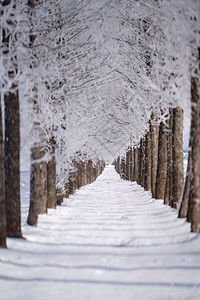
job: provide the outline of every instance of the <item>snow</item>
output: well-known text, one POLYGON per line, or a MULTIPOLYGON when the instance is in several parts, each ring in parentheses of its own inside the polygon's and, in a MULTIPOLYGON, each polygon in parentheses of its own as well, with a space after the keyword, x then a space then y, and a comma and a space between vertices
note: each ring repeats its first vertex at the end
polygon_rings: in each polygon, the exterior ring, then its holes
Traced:
POLYGON ((117 300, 150 299, 154 300, 177 299, 200 299, 200 243, 198 234, 190 233, 190 225, 182 219, 178 219, 176 211, 165 205, 159 200, 152 199, 150 193, 145 191, 134 182, 123 181, 115 171, 113 166, 108 165, 95 182, 80 189, 55 210, 49 210, 47 215, 40 215, 38 227, 31 227, 26 224, 28 205, 29 189, 28 184, 29 172, 21 173, 22 197, 22 227, 25 240, 17 239, 8 239, 9 250, 0 249, 0 300, 15 300, 28 299, 32 300, 59 299, 79 300, 86 299, 98 300, 102 299, 117 300))

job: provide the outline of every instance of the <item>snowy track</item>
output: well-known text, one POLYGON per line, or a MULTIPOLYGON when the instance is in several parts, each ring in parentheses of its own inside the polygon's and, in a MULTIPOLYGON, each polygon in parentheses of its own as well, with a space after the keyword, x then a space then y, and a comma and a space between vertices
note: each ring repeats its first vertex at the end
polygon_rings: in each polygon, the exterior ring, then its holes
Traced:
MULTIPOLYGON (((122 181, 112 166, 108 166, 94 184, 83 187, 73 196, 65 200, 64 204, 56 210, 49 210, 49 214, 40 216, 38 228, 32 228, 24 224, 23 233, 27 240, 8 240, 9 250, 0 250, 0 300, 18 300, 25 299, 34 300, 57 299, 62 300, 103 299, 108 300, 159 299, 200 299, 200 240, 197 235, 190 233, 190 225, 177 218, 176 212, 169 207, 163 205, 161 201, 152 199, 150 195, 135 183, 122 181)), ((28 207, 27 198, 27 186, 26 173, 21 179, 24 192, 22 199, 23 224, 26 220, 28 207)))

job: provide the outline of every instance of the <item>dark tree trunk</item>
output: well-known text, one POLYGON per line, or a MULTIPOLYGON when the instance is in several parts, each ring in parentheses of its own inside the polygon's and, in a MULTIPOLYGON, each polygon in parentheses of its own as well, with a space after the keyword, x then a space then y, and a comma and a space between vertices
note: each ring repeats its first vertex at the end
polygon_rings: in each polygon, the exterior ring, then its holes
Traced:
POLYGON ((130 150, 129 147, 126 153, 126 172, 125 179, 129 181, 130 179, 130 150))
MULTIPOLYGON (((11 56, 11 61, 13 62, 15 71, 9 69, 9 77, 12 83, 10 90, 4 95, 5 115, 5 147, 4 151, 5 159, 5 187, 6 207, 7 229, 7 236, 17 238, 22 238, 21 227, 21 221, 20 198, 20 118, 19 103, 18 84, 15 80, 15 73, 17 73, 17 58, 14 54, 9 52, 10 35, 15 28, 15 16, 13 16, 13 20, 9 20, 8 23, 10 27, 10 33, 2 31, 2 41, 4 46, 3 55, 6 56, 11 56)), ((11 6, 14 10, 16 7, 16 1, 2 1, 2 6, 11 6)), ((12 38, 11 43, 16 43, 12 38)))
POLYGON ((164 204, 168 205, 172 200, 173 193, 173 159, 172 152, 173 144, 172 146, 173 141, 172 139, 173 121, 173 109, 170 109, 169 112, 170 116, 168 121, 167 140, 167 174, 165 190, 164 204))
POLYGON ((19 101, 18 90, 14 93, 10 93, 4 96, 5 110, 5 187, 6 203, 7 225, 7 236, 9 237, 22 238, 21 225, 21 221, 20 198, 20 132, 19 109, 19 101))
POLYGON ((158 122, 154 115, 152 115, 150 128, 151 146, 151 178, 152 176, 151 183, 151 187, 152 197, 155 198, 155 191, 157 172, 158 154, 158 143, 159 131, 159 127, 158 122))
POLYGON ((88 163, 84 162, 82 168, 82 186, 86 185, 87 183, 87 164, 88 163))
POLYGON ((177 208, 179 202, 181 198, 183 187, 184 178, 183 159, 183 110, 180 108, 175 108, 173 111, 173 138, 172 136, 173 144, 172 152, 173 156, 173 198, 171 202, 170 200, 170 204, 173 208, 177 208))
POLYGON ((82 161, 80 161, 77 163, 78 173, 78 189, 82 187, 82 183, 83 171, 83 165, 82 161))
POLYGON ((151 145, 150 134, 149 131, 146 135, 146 139, 145 146, 146 144, 145 151, 145 190, 147 191, 151 191, 151 145))
POLYGON ((163 123, 161 123, 159 128, 159 132, 158 151, 158 155, 157 174, 156 183, 155 194, 155 198, 158 199, 164 199, 165 192, 165 188, 167 172, 167 146, 166 133, 166 129, 163 123))
MULTIPOLYGON (((193 175, 192 184, 193 187, 191 196, 192 206, 192 214, 191 231, 194 232, 198 232, 200 229, 200 161, 199 157, 200 153, 200 110, 199 89, 199 69, 197 72, 198 76, 192 78, 192 82, 191 86, 192 90, 193 118, 193 134, 192 155, 192 171, 193 175)), ((200 53, 200 48, 199 51, 200 53)))
POLYGON ((5 178, 4 159, 3 139, 2 116, 1 105, 1 96, 0 99, 0 175, 1 173, 0 178, 0 248, 6 248, 6 238, 7 234, 6 215, 6 209, 5 190, 5 178))
POLYGON ((69 193, 70 195, 74 193, 73 188, 73 184, 72 173, 70 173, 68 187, 69 185, 69 193))
POLYGON ((142 138, 140 143, 141 153, 141 181, 140 183, 143 188, 145 184, 145 157, 146 141, 142 138))
POLYGON ((89 185, 92 181, 92 162, 90 159, 87 164, 87 181, 89 185))
POLYGON ((120 175, 120 156, 118 156, 116 164, 116 170, 120 175))
POLYGON ((65 185, 65 189, 64 198, 69 198, 69 185, 67 182, 65 185))
POLYGON ((135 148, 131 147, 131 155, 130 170, 130 180, 133 181, 134 181, 134 149, 135 148))
POLYGON ((136 148, 134 148, 134 163, 133 176, 133 180, 137 182, 138 182, 138 147, 136 148))
POLYGON ((122 179, 125 179, 125 157, 122 157, 121 160, 121 169, 120 167, 121 171, 120 175, 122 179))
POLYGON ((57 193, 56 196, 56 201, 57 205, 61 205, 63 201, 63 192, 61 188, 57 188, 56 193, 57 193))
POLYGON ((47 208, 51 208, 55 209, 56 207, 57 198, 56 195, 56 164, 55 151, 55 147, 56 143, 54 138, 51 138, 49 142, 51 160, 48 161, 47 166, 47 208))
POLYGON ((137 149, 138 155, 137 165, 138 175, 138 179, 137 183, 140 184, 141 184, 141 165, 142 155, 142 151, 140 145, 139 145, 137 149))
POLYGON ((76 182, 76 174, 75 163, 74 165, 74 169, 70 172, 69 181, 69 194, 74 194, 77 187, 76 182))
POLYGON ((38 132, 38 144, 35 143, 34 147, 31 150, 31 163, 30 186, 30 202, 29 213, 27 223, 33 226, 37 226, 38 218, 38 214, 43 214, 47 212, 47 162, 43 161, 46 150, 45 149, 45 139, 44 134, 40 127, 40 124, 35 124, 34 132, 38 132))

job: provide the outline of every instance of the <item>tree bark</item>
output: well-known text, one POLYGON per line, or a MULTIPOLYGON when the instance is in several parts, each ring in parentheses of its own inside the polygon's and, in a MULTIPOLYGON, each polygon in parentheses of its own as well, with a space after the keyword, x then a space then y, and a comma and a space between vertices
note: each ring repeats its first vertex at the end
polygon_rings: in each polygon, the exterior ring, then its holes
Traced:
POLYGON ((57 188, 56 193, 56 201, 57 205, 61 205, 63 201, 63 192, 61 188, 57 188))
POLYGON ((131 147, 131 156, 130 171, 130 180, 133 181, 134 181, 134 149, 135 148, 131 147))
POLYGON ((158 122, 154 115, 152 115, 150 128, 151 146, 151 183, 151 187, 152 197, 155 198, 155 191, 157 172, 158 154, 158 144, 159 130, 159 126, 157 122, 158 122))
POLYGON ((5 110, 5 187, 6 203, 7 225, 7 236, 9 237, 22 238, 21 225, 21 220, 20 197, 20 136, 19 105, 19 101, 18 90, 14 93, 10 92, 4 96, 5 110))
POLYGON ((86 185, 87 183, 87 163, 85 162, 83 162, 82 173, 82 186, 86 185))
POLYGON ((120 175, 122 179, 125 179, 125 157, 122 157, 121 160, 121 169, 120 167, 121 170, 120 175))
POLYGON ((170 204, 173 208, 177 208, 179 202, 181 198, 183 187, 184 178, 183 159, 183 110, 180 108, 177 108, 173 109, 173 134, 172 138, 173 146, 172 150, 173 158, 173 198, 171 202, 170 200, 170 204))
POLYGON ((47 208, 51 208, 55 209, 56 207, 57 198, 56 187, 56 164, 55 151, 55 147, 56 143, 54 138, 51 138, 49 142, 51 160, 48 161, 47 166, 47 208))
POLYGON ((145 137, 146 139, 145 146, 146 144, 145 151, 145 185, 144 187, 146 191, 151 191, 151 146, 150 133, 148 132, 145 137))
MULTIPOLYGON (((6 33, 4 29, 3 30, 2 41, 4 45, 3 56, 11 56, 10 59, 12 61, 14 70, 8 70, 8 74, 9 78, 12 83, 11 87, 4 96, 5 116, 5 146, 4 150, 5 160, 5 187, 6 207, 7 229, 7 237, 22 238, 21 227, 21 221, 20 198, 20 116, 19 105, 18 82, 15 81, 15 77, 17 72, 18 65, 17 64, 17 58, 15 53, 10 52, 9 42, 14 48, 16 36, 11 37, 12 30, 16 27, 15 15, 13 15, 13 19, 7 21, 10 27, 10 32, 6 33)), ((2 1, 2 6, 12 6, 13 9, 16 9, 16 1, 2 1)))
POLYGON ((133 176, 133 180, 137 182, 138 182, 138 147, 136 148, 134 148, 134 165, 133 176))
POLYGON ((44 134, 40 127, 40 124, 35 124, 34 127, 35 127, 34 132, 38 132, 38 141, 31 150, 31 163, 30 186, 30 202, 29 213, 27 221, 28 225, 37 226, 38 218, 38 214, 43 214, 47 212, 47 164, 44 160, 44 156, 46 151, 45 148, 46 144, 44 134))
POLYGON ((120 174, 120 156, 118 156, 116 164, 116 169, 119 174, 120 174))
POLYGON ((170 116, 168 121, 167 140, 167 174, 165 190, 164 203, 164 204, 168 205, 172 200, 173 192, 173 155, 172 157, 173 150, 172 152, 173 144, 172 146, 173 141, 172 137, 173 123, 173 109, 169 109, 169 112, 170 116))
MULTIPOLYGON (((37 226, 38 218, 38 214, 42 214, 47 212, 47 164, 44 159, 46 144, 45 134, 39 121, 38 120, 34 122, 33 128, 33 132, 36 140, 31 150, 31 163, 30 186, 30 202, 29 213, 27 221, 28 225, 37 226)), ((35 118, 39 119, 39 103, 37 86, 35 86, 33 90, 34 97, 33 102, 33 111, 35 115, 35 118)), ((30 8, 30 23, 32 22, 31 17, 32 14, 36 14, 35 13, 36 0, 28 0, 28 5, 30 8)), ((37 37, 36 35, 31 33, 30 36, 30 43, 32 47, 37 37)), ((32 55, 37 59, 37 53, 33 46, 33 51, 32 55)), ((31 67, 37 67, 36 63, 31 67)))
MULTIPOLYGON (((200 149, 200 109, 199 88, 199 77, 194 77, 192 78, 192 82, 191 89, 192 87, 193 120, 193 127, 194 125, 193 134, 192 155, 192 171, 193 175, 192 186, 193 186, 192 193, 192 214, 191 231, 194 232, 198 232, 200 229, 200 161, 199 157, 200 149)), ((197 74, 199 75, 199 69, 197 74)))
POLYGON ((140 183, 143 188, 145 184, 145 155, 146 141, 142 138, 140 142, 141 154, 141 181, 140 183))
POLYGON ((67 182, 65 185, 65 189, 64 198, 69 198, 69 185, 67 182))
POLYGON ((3 139, 2 116, 1 105, 1 96, 0 98, 0 175, 1 173, 0 178, 0 248, 5 248, 7 247, 6 242, 7 231, 6 218, 6 208, 5 189, 5 178, 4 159, 3 139))
POLYGON ((126 170, 125 179, 129 181, 130 179, 130 150, 129 147, 126 153, 126 170))
POLYGON ((137 165, 138 175, 138 179, 137 183, 140 184, 141 184, 141 165, 142 155, 142 151, 140 146, 139 144, 137 149, 138 155, 137 165))
POLYGON ((158 155, 157 174, 155 192, 155 198, 158 199, 164 199, 165 192, 165 188, 167 171, 167 147, 166 132, 164 124, 161 121, 159 128, 159 132, 158 151, 158 155))

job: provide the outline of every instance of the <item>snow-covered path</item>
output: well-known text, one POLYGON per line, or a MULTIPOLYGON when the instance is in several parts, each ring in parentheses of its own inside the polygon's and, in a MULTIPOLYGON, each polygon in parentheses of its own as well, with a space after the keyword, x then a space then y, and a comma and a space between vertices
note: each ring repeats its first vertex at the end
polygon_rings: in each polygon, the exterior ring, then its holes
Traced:
MULTIPOLYGON (((0 300, 18 300, 25 299, 34 300, 57 299, 62 300, 103 299, 107 300, 160 299, 200 299, 200 238, 195 234, 189 233, 190 225, 177 218, 176 212, 169 207, 163 205, 161 201, 152 199, 150 195, 135 183, 122 181, 112 166, 107 166, 102 175, 93 184, 83 187, 73 196, 65 200, 64 204, 55 210, 50 210, 48 215, 40 215, 38 228, 33 228, 23 225, 23 232, 27 240, 8 240, 9 250, 0 250, 0 300)), ((24 186, 22 212, 23 210, 23 224, 25 223, 28 205, 26 191, 27 185, 24 177, 24 186)))

